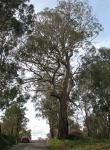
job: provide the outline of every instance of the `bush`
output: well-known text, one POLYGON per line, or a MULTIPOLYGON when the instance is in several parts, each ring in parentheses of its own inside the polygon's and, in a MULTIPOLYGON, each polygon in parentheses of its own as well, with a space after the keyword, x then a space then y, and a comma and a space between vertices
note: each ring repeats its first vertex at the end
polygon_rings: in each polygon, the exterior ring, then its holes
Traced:
POLYGON ((68 139, 80 139, 82 137, 82 133, 79 131, 74 131, 70 133, 69 132, 68 139))
POLYGON ((7 148, 5 147, 9 146, 9 141, 7 140, 7 136, 0 134, 0 149, 7 148))
POLYGON ((8 136, 3 134, 0 134, 0 150, 8 147, 14 144, 16 144, 16 138, 12 136, 8 136))

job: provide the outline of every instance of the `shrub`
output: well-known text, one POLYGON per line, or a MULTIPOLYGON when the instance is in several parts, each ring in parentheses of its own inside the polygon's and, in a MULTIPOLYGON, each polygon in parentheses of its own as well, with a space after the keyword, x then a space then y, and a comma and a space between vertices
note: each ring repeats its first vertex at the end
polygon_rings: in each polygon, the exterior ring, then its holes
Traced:
POLYGON ((82 133, 79 131, 73 131, 69 133, 68 138, 69 139, 80 139, 82 137, 82 133))

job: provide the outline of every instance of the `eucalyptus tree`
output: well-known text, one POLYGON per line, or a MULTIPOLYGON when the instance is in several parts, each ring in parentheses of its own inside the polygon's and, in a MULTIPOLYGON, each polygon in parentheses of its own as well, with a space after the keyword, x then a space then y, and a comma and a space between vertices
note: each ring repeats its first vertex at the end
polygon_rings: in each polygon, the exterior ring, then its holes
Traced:
POLYGON ((77 80, 77 88, 79 96, 78 96, 82 101, 84 105, 83 106, 83 110, 85 105, 86 107, 86 112, 85 110, 86 119, 85 117, 86 122, 86 126, 88 126, 88 129, 90 133, 92 132, 94 134, 100 134, 100 136, 104 137, 110 137, 110 99, 109 101, 110 92, 109 94, 110 88, 110 83, 109 85, 110 77, 110 49, 106 48, 101 48, 97 50, 93 49, 92 49, 91 53, 89 53, 83 58, 83 62, 81 67, 79 70, 80 73, 79 74, 77 77, 76 82, 77 80), (93 131, 90 131, 93 127, 94 128, 93 131), (89 130, 89 125, 91 129, 89 130), (91 123, 90 121, 91 119, 91 123))
POLYGON ((73 72, 72 67, 74 67, 74 62, 71 61, 74 55, 81 50, 82 46, 86 51, 89 47, 92 39, 97 36, 102 28, 92 13, 91 9, 88 5, 88 3, 80 0, 75 0, 71 1, 63 1, 59 2, 58 6, 52 9, 46 9, 38 13, 37 12, 34 29, 32 33, 21 46, 21 48, 19 49, 17 58, 19 59, 21 63, 25 64, 25 69, 33 73, 33 77, 28 78, 26 82, 29 82, 36 86, 36 90, 38 93, 42 93, 42 91, 47 91, 47 90, 51 91, 49 94, 59 100, 60 105, 59 108, 59 138, 66 138, 68 134, 68 111, 69 96, 72 89, 74 85, 73 72))
POLYGON ((33 6, 27 4, 28 0, 15 0, 17 1, 11 0, 7 1, 3 0, 0 0, 0 99, 1 107, 2 107, 6 104, 7 96, 8 93, 13 96, 10 97, 13 98, 14 98, 16 94, 16 91, 18 87, 19 82, 21 81, 18 77, 18 73, 19 67, 18 67, 16 62, 14 56, 16 52, 17 47, 19 47, 19 41, 21 37, 22 37, 24 33, 26 34, 30 29, 31 31, 31 25, 33 9, 33 6), (17 84, 17 87, 14 87, 15 84, 17 84))
POLYGON ((7 108, 5 112, 3 117, 2 118, 2 122, 3 120, 2 124, 1 129, 2 134, 14 137, 17 139, 15 140, 18 140, 20 131, 25 129, 26 131, 26 127, 28 120, 25 116, 25 109, 27 108, 23 107, 22 107, 16 103, 14 103, 8 108, 7 108))

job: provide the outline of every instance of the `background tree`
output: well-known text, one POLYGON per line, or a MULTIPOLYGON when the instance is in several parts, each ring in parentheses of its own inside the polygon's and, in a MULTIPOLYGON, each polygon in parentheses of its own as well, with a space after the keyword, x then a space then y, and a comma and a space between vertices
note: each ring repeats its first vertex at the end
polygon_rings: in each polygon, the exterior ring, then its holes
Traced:
POLYGON ((76 51, 80 51, 82 46, 86 45, 86 49, 89 49, 91 39, 95 37, 99 32, 102 28, 95 17, 92 14, 91 9, 86 2, 83 2, 79 0, 75 0, 71 2, 63 1, 59 3, 57 7, 53 9, 47 9, 37 14, 35 24, 35 28, 33 32, 25 42, 25 45, 21 47, 18 53, 18 57, 22 63, 26 65, 28 71, 31 71, 33 74, 33 78, 27 79, 36 87, 36 91, 51 90, 50 95, 57 98, 59 101, 59 129, 58 134, 60 139, 67 137, 68 133, 68 111, 67 113, 70 92, 74 85, 72 68, 75 65, 71 63, 72 57, 76 55, 76 51))
MULTIPOLYGON (((110 50, 106 48, 101 48, 96 51, 93 49, 92 48, 91 53, 88 53, 83 59, 83 63, 80 69, 79 70, 79 76, 77 76, 77 84, 79 96, 78 97, 83 103, 86 107, 85 115, 86 117, 85 119, 86 125, 88 129, 89 135, 93 135, 98 136, 96 135, 103 137, 109 137, 110 132, 109 115, 110 104, 109 97, 109 92, 110 84, 109 86, 110 74, 110 50)), ((83 104, 83 109, 84 109, 84 105, 83 104)))
POLYGON ((52 97, 51 97, 49 92, 47 92, 46 91, 45 96, 40 95, 42 96, 39 99, 39 100, 36 101, 36 97, 37 99, 38 97, 35 95, 33 99, 35 106, 36 113, 36 117, 42 117, 47 119, 50 129, 50 137, 53 138, 57 137, 58 131, 58 127, 59 111, 59 102, 56 98, 52 97))
MULTIPOLYGON (((0 0, 0 110, 2 109, 6 109, 6 116, 4 117, 4 121, 1 125, 2 127, 0 137, 0 149, 4 148, 9 145, 14 144, 16 138, 11 137, 3 134, 5 131, 7 135, 8 133, 9 135, 9 130, 12 130, 12 135, 16 136, 17 138, 18 134, 15 128, 17 128, 14 121, 17 119, 17 114, 13 115, 12 115, 11 111, 20 113, 21 109, 20 107, 18 110, 18 106, 13 106, 13 102, 18 102, 21 108, 21 102, 23 105, 25 101, 26 103, 26 99, 27 95, 22 93, 22 87, 21 89, 22 80, 20 75, 21 75, 20 67, 18 65, 15 59, 15 53, 16 53, 19 46, 20 41, 24 36, 25 35, 30 33, 32 29, 32 21, 33 17, 32 15, 34 11, 33 6, 33 5, 28 4, 29 0, 15 0, 17 1, 11 0, 0 0), (5 130, 4 126, 5 126, 7 130, 5 130)), ((22 113, 22 118, 23 116, 23 111, 22 113)))
POLYGON ((14 0, 6 1, 0 0, 0 19, 1 17, 0 26, 0 101, 1 109, 4 105, 8 105, 9 102, 7 101, 10 99, 14 99, 16 94, 17 94, 17 91, 19 83, 21 83, 22 80, 18 77, 19 73, 18 74, 19 67, 16 62, 15 59, 14 55, 15 55, 17 47, 19 47, 19 42, 24 33, 29 33, 30 29, 31 31, 32 18, 33 10, 33 6, 27 4, 28 0, 20 0, 12 1, 14 0), (8 95, 9 93, 9 97, 8 95))
POLYGON ((14 103, 14 104, 10 106, 10 107, 6 109, 4 116, 2 118, 3 121, 2 126, 2 130, 1 128, 2 134, 4 134, 10 136, 15 137, 16 141, 17 140, 20 138, 19 135, 20 131, 25 129, 26 131, 26 127, 28 120, 25 116, 25 109, 26 108, 22 107, 16 103, 14 103))

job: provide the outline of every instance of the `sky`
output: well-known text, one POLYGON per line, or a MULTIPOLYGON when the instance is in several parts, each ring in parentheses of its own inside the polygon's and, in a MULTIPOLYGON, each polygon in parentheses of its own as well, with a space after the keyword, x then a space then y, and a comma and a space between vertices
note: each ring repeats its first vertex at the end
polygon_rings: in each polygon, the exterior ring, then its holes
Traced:
MULTIPOLYGON (((92 6, 93 12, 98 19, 99 21, 102 25, 104 29, 94 41, 95 46, 99 48, 101 46, 109 47, 110 43, 110 0, 88 0, 90 5, 92 6)), ((32 131, 32 139, 37 139, 39 137, 46 137, 46 134, 49 133, 49 127, 46 120, 42 119, 35 118, 35 114, 36 114, 32 103, 29 101, 26 105, 26 106, 28 110, 26 113, 26 115, 29 119, 30 120, 28 124, 28 129, 31 129, 32 131)), ((30 1, 35 7, 36 12, 41 10, 47 7, 51 8, 56 6, 58 1, 59 0, 30 0, 30 1)))
MULTIPOLYGON (((110 0, 88 0, 90 5, 92 6, 93 14, 97 17, 99 21, 102 25, 104 29, 99 35, 93 42, 94 45, 98 48, 102 46, 107 47, 109 47, 110 45, 110 0)), ((47 120, 42 119, 38 120, 40 119, 35 118, 35 113, 33 105, 31 102, 28 102, 27 104, 27 108, 30 110, 27 112, 27 116, 30 120, 30 121, 28 125, 28 129, 29 127, 32 131, 32 139, 35 139, 39 137, 46 137, 46 135, 49 131, 49 127, 46 121, 47 120)), ((34 4, 36 12, 39 11, 43 10, 45 7, 54 8, 57 4, 58 0, 31 0, 31 3, 34 4)))
POLYGON ((98 47, 102 46, 109 47, 110 47, 110 0, 89 0, 89 2, 92 7, 94 13, 96 17, 97 17, 99 21, 102 25, 104 29, 95 40, 95 45, 98 47))
POLYGON ((35 117, 36 113, 34 109, 33 103, 31 101, 27 101, 29 102, 26 104, 26 106, 28 110, 27 112, 26 110, 26 117, 29 118, 29 122, 27 126, 28 129, 31 129, 32 139, 34 140, 40 138, 38 137, 46 138, 46 136, 49 132, 49 127, 47 123, 47 120, 41 118, 37 118, 35 117))

